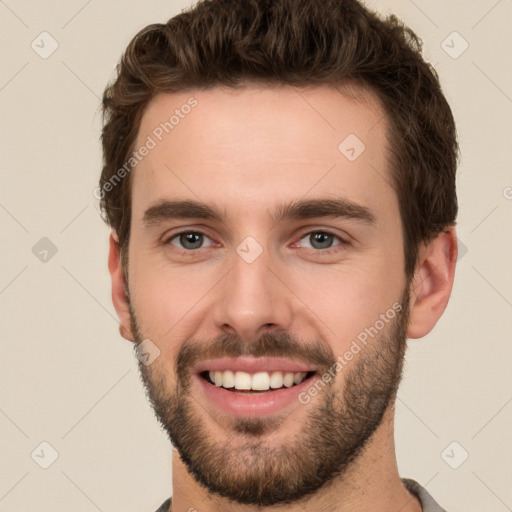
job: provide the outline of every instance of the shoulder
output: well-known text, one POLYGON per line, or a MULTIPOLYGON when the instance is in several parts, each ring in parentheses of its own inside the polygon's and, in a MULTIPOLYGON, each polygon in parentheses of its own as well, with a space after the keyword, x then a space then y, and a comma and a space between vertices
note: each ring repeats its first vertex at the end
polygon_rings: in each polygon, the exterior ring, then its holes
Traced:
POLYGON ((405 478, 400 479, 408 491, 417 496, 421 503, 422 504, 423 512, 448 512, 438 504, 428 492, 424 487, 414 480, 405 478))
POLYGON ((172 498, 170 498, 166 500, 155 512, 168 512, 170 507, 172 498))

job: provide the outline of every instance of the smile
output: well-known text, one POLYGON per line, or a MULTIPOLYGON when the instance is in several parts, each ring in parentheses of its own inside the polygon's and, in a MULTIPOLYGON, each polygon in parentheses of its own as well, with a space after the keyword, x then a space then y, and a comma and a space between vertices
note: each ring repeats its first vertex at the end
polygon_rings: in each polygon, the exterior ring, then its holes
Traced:
POLYGON ((242 371, 235 371, 231 370, 221 371, 210 371, 201 372, 201 377, 218 387, 222 387, 234 391, 266 391, 292 387, 293 386, 299 384, 307 378, 312 376, 313 372, 299 372, 295 373, 278 371, 270 372, 263 371, 252 374, 242 371))
POLYGON ((273 358, 238 357, 205 361, 195 367, 193 371, 193 379, 199 391, 199 400, 206 403, 207 409, 238 417, 248 416, 255 417, 275 414, 281 411, 302 405, 297 398, 299 394, 313 384, 319 376, 315 368, 304 364, 288 360, 273 358))

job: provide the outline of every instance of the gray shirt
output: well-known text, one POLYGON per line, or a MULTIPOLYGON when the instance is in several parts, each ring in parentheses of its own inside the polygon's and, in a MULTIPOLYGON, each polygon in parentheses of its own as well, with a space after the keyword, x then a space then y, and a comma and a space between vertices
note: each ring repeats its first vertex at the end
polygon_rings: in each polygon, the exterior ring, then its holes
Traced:
MULTIPOLYGON (((417 482, 411 479, 402 478, 401 480, 408 491, 417 496, 422 506, 423 512, 446 512, 446 510, 437 504, 437 503, 427 491, 417 482)), ((156 512, 168 512, 172 498, 169 498, 164 502, 156 512)))

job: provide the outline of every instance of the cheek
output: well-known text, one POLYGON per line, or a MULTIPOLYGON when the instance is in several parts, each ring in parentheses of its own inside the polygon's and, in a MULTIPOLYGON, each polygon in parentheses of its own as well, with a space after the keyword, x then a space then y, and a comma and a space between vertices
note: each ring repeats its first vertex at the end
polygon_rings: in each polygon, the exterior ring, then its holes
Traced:
POLYGON ((318 267, 315 271, 302 272, 299 278, 295 276, 295 284, 292 285, 307 308, 317 318, 316 322, 320 331, 326 340, 330 340, 331 347, 336 355, 342 354, 359 335, 379 322, 381 315, 386 315, 401 298, 403 286, 402 275, 393 271, 377 257, 374 261, 351 265, 337 270, 318 267))
POLYGON ((159 345, 162 351, 172 351, 177 343, 172 340, 183 340, 184 330, 192 321, 199 321, 195 316, 200 309, 200 305, 214 285, 218 278, 219 273, 211 268, 188 268, 184 266, 172 266, 169 262, 150 254, 146 254, 142 251, 137 254, 130 254, 130 291, 132 304, 144 336, 153 340, 159 345))

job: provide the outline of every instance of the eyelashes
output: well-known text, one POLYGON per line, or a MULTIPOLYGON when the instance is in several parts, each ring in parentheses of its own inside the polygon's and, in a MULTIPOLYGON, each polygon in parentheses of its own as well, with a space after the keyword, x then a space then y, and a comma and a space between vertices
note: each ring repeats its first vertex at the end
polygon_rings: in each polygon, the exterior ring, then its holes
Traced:
MULTIPOLYGON (((185 240, 188 235, 193 235, 197 238, 198 237, 205 237, 211 240, 207 235, 199 231, 183 231, 176 234, 169 238, 165 243, 168 244, 175 245, 171 242, 176 239, 180 241, 185 240)), ((182 248, 180 249, 187 251, 187 252, 194 251, 202 247, 182 248)), ((189 239, 186 243, 192 243, 192 245, 197 244, 197 240, 194 242, 189 239)))
MULTIPOLYGON (((178 253, 186 255, 192 255, 200 250, 213 247, 216 243, 205 233, 199 230, 184 230, 166 238, 163 242, 164 245, 173 246, 178 253), (212 244, 203 247, 204 240, 209 240, 212 244)), ((316 253, 330 254, 349 244, 349 242, 337 234, 325 229, 316 229, 302 233, 297 241, 300 243, 305 239, 309 242, 310 246, 304 248, 310 249, 316 253), (322 247, 327 242, 327 247, 322 247)), ((297 242, 293 244, 294 249, 297 245, 297 242)))

